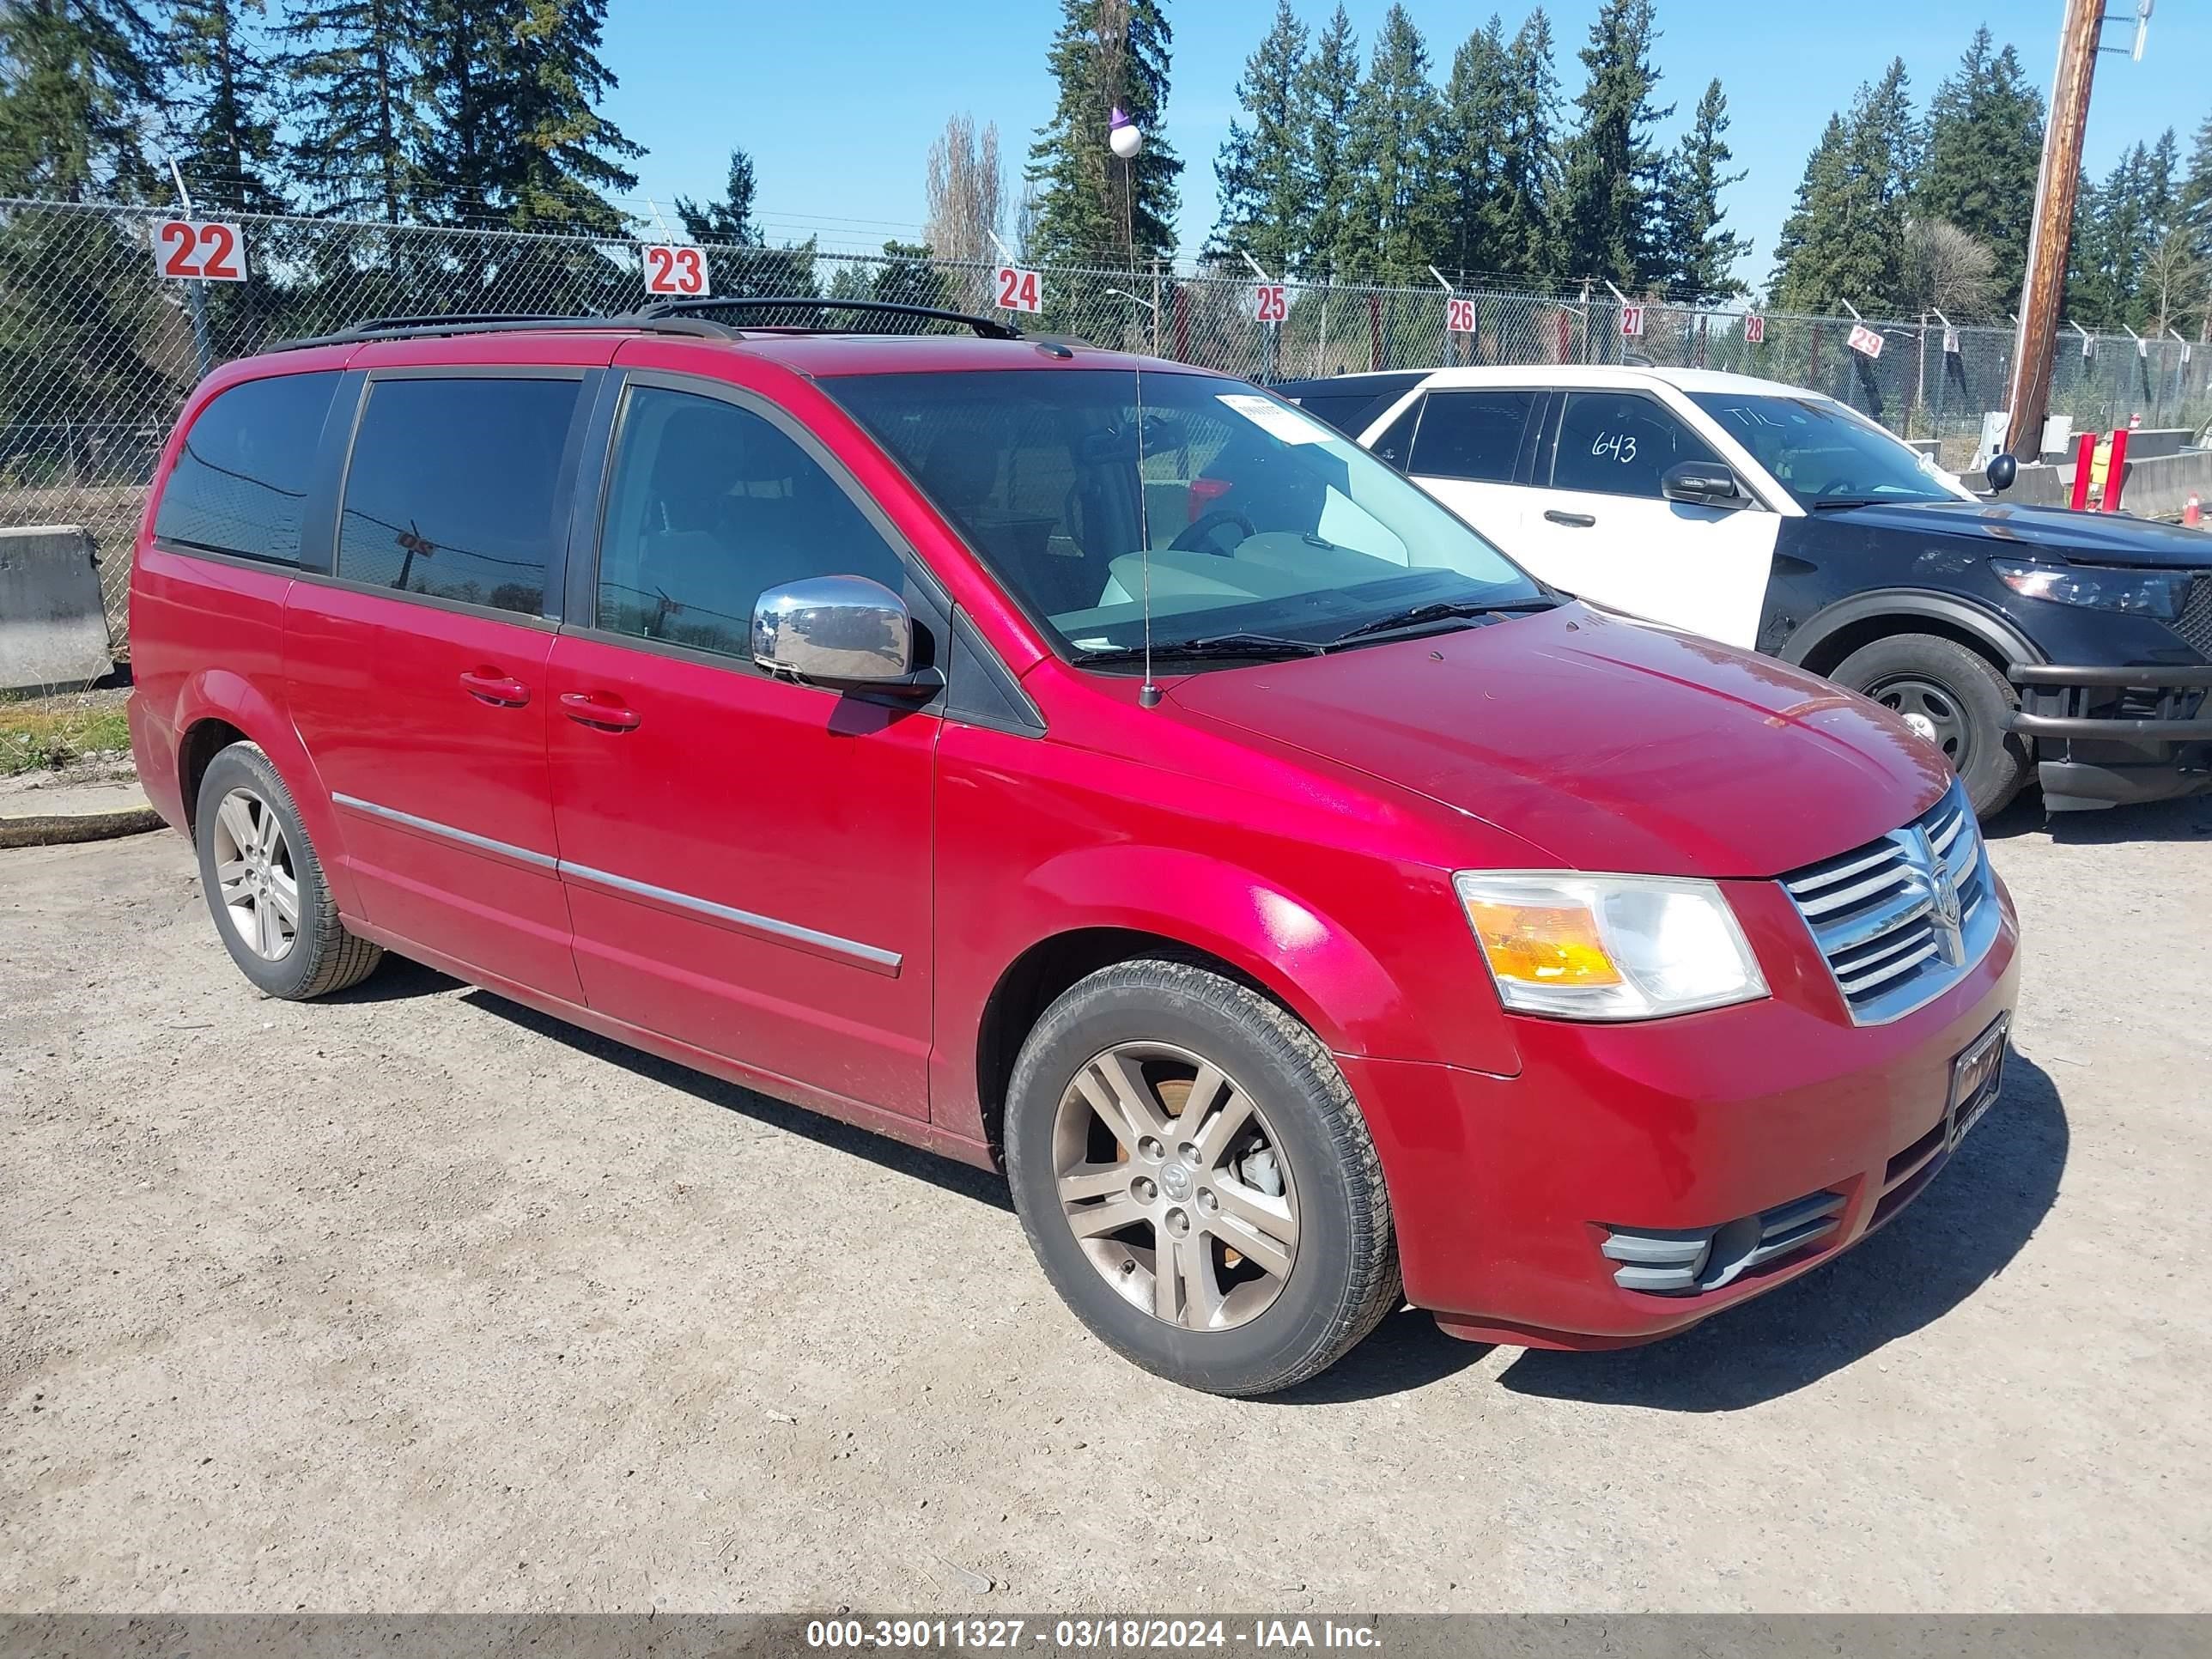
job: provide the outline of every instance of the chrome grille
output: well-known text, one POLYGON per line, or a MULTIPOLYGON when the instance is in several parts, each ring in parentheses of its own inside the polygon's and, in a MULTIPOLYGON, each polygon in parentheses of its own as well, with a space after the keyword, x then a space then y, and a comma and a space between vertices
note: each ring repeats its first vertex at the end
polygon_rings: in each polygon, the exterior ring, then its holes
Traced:
POLYGON ((2179 616, 2170 627, 2203 657, 2212 660, 2212 574, 2200 574, 2193 579, 2179 616))
POLYGON ((1985 953, 1998 927, 1992 874, 1964 788, 1955 781, 1940 802, 1920 819, 1871 843, 1784 877, 1784 885, 1804 918, 1856 1024, 1875 1024, 1894 1020, 1929 1001, 1962 977, 1985 953))

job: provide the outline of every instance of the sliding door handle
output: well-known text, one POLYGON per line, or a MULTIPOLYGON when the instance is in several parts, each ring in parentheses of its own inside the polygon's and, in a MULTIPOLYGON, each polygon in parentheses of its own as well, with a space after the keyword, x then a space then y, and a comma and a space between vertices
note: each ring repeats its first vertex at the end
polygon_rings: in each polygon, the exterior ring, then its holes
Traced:
POLYGON ((628 731, 640 726, 641 717, 613 696, 605 692, 572 692, 562 694, 559 700, 569 719, 583 725, 608 732, 628 731))
POLYGON ((1594 514, 1573 513, 1555 509, 1547 509, 1542 515, 1546 520, 1561 526, 1571 527, 1593 527, 1596 521, 1594 514))

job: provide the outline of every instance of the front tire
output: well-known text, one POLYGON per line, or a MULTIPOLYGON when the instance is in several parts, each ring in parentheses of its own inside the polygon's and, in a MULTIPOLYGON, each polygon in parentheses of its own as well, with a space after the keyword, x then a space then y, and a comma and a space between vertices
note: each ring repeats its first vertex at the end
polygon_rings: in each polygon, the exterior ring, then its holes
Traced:
POLYGON ((285 1000, 307 1000, 349 988, 368 976, 382 959, 382 948, 345 931, 318 857, 283 781, 259 747, 241 742, 222 750, 210 764, 199 786, 195 811, 195 837, 203 889, 220 937, 242 973, 265 994, 285 1000))
POLYGON ((1919 734, 1942 749, 1961 780, 1978 817, 1985 821, 2010 803, 2027 781, 2032 763, 2026 741, 2006 727, 2018 707, 2017 696, 2002 672, 1979 653, 1950 639, 1923 634, 1900 634, 1877 640, 1851 653, 1837 666, 1832 678, 1899 713, 1919 734))
POLYGON ((1349 1088, 1324 1045, 1280 1006, 1228 977, 1188 963, 1146 959, 1115 964, 1079 981, 1050 1006, 1024 1043, 1010 1083, 1005 1147, 1013 1198, 1032 1248, 1054 1289, 1101 1340, 1139 1365, 1188 1387, 1232 1396, 1273 1393, 1327 1369, 1374 1329, 1401 1295, 1395 1243, 1379 1160, 1349 1088))

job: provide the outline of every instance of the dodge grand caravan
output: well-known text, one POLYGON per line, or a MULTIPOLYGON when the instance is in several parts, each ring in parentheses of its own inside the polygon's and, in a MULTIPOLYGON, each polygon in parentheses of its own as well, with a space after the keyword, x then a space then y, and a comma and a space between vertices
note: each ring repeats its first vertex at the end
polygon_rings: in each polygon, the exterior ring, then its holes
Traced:
POLYGON ((133 744, 151 798, 192 840, 218 936, 263 993, 307 999, 356 984, 389 949, 622 1042, 977 1164, 1002 1166, 1045 1276, 1100 1338, 1137 1363, 1201 1389, 1252 1395, 1315 1374, 1407 1300, 1462 1337, 1527 1346, 1607 1347, 1675 1332, 1814 1267, 1883 1224, 1924 1188, 1996 1096, 2016 977, 2016 917, 1943 757, 1886 710, 1780 663, 1565 601, 1385 465, 1293 407, 1236 380, 931 313, 909 334, 839 331, 819 301, 803 327, 759 327, 748 304, 680 305, 622 319, 377 323, 223 367, 194 392, 163 455, 132 572, 133 744))

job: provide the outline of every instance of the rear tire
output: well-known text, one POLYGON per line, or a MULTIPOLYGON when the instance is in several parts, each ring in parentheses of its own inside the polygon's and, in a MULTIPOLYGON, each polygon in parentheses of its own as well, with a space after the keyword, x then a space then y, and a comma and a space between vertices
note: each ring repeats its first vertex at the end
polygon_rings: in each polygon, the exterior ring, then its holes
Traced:
POLYGON ((210 762, 200 784, 195 810, 195 837, 203 889, 220 937, 242 973, 265 994, 285 1000, 307 1000, 350 988, 368 976, 383 958, 382 948, 345 930, 291 794, 264 753, 257 746, 241 742, 222 750, 210 762))
POLYGON ((2016 694, 2002 672, 1978 653, 1948 638, 1922 634, 1900 634, 1877 640, 1845 657, 1830 678, 1893 709, 1943 751, 1962 781, 1978 817, 1986 821, 2011 802, 2028 781, 2032 763, 2027 741, 2005 728, 2019 706, 2016 694))
POLYGON ((1323 1043, 1282 1008, 1236 981, 1189 963, 1145 958, 1109 966, 1079 982, 1050 1006, 1024 1042, 1010 1083, 1006 1156, 1014 1199, 1030 1242, 1054 1289, 1097 1336, 1134 1364, 1188 1387, 1227 1395, 1263 1395, 1289 1387, 1328 1368, 1370 1334, 1401 1298, 1396 1244, 1379 1161, 1350 1089, 1323 1043))

